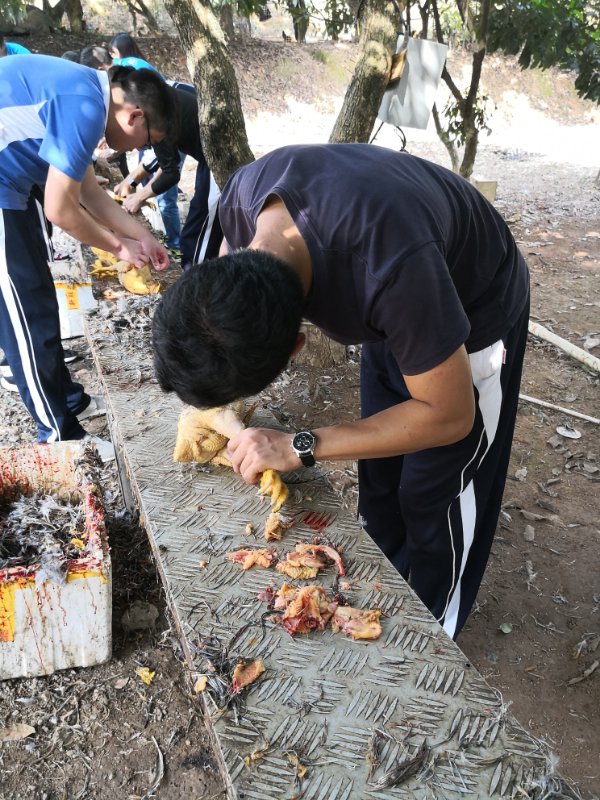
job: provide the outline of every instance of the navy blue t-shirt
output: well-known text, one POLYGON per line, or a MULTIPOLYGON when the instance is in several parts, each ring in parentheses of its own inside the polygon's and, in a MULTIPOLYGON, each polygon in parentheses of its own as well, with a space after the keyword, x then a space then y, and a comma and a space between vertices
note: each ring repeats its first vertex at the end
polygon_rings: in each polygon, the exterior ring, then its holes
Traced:
POLYGON ((463 344, 472 353, 494 343, 509 331, 525 306, 529 290, 528 269, 507 226, 495 209, 472 185, 449 170, 413 156, 370 145, 344 144, 340 145, 301 145, 279 148, 237 171, 226 184, 219 202, 219 216, 225 238, 231 249, 246 247, 254 237, 257 217, 269 196, 278 196, 284 203, 304 239, 312 261, 313 279, 303 315, 335 340, 345 344, 387 341, 404 375, 420 374, 440 364, 463 344))

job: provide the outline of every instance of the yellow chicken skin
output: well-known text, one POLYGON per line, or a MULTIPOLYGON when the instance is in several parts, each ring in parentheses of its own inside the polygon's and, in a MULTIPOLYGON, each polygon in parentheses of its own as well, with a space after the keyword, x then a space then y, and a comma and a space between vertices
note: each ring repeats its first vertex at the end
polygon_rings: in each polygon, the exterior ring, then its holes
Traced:
POLYGON ((188 462, 193 461, 204 464, 209 462, 225 466, 232 466, 227 454, 226 446, 229 438, 244 428, 244 423, 240 416, 243 410, 243 400, 225 406, 206 409, 199 409, 192 407, 188 407, 183 410, 179 417, 176 441, 173 460, 177 462, 188 462))
POLYGON ((282 480, 280 475, 276 470, 268 469, 262 473, 258 494, 271 497, 271 506, 273 514, 278 512, 287 499, 289 494, 287 486, 282 480))
POLYGON ((117 263, 119 281, 123 287, 133 294, 140 295, 149 295, 159 293, 161 288, 159 283, 155 281, 148 265, 139 268, 122 261, 117 263))

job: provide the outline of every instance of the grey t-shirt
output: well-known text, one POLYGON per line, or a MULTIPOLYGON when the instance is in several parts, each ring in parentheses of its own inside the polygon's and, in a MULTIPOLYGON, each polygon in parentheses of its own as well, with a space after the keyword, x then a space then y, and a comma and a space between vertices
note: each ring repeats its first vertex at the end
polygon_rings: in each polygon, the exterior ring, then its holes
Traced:
POLYGON ((232 249, 248 246, 254 235, 257 217, 269 195, 281 198, 307 245, 313 268, 313 283, 306 301, 305 316, 335 340, 347 344, 386 340, 405 375, 420 374, 440 364, 464 343, 470 353, 492 344, 508 332, 524 308, 529 292, 528 269, 506 224, 491 204, 468 182, 447 169, 408 154, 364 144, 337 145, 298 145, 281 148, 236 171, 224 188, 219 203, 219 217, 226 241, 232 249))

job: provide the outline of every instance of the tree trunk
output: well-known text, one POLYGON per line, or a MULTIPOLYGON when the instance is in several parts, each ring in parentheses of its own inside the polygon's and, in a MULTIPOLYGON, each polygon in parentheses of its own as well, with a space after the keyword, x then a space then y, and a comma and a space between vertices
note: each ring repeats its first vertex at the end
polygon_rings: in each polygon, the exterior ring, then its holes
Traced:
POLYGON ((297 2, 287 2, 287 8, 293 22, 294 36, 297 43, 301 44, 305 43, 306 35, 308 28, 310 19, 308 10, 305 4, 305 0, 297 0, 297 2))
POLYGON ((80 34, 85 28, 83 16, 83 10, 81 0, 66 0, 65 9, 68 19, 71 34, 80 34))
POLYGON ((300 329, 306 336, 306 346, 292 358, 295 365, 325 367, 342 364, 347 361, 345 346, 327 337, 321 330, 311 323, 304 321, 300 329))
POLYGON ((220 6, 219 13, 220 25, 227 41, 229 42, 233 40, 234 36, 233 6, 229 3, 220 6))
POLYGON ((437 134, 444 145, 450 157, 452 169, 454 172, 458 172, 459 168, 459 158, 456 145, 448 133, 448 131, 443 128, 438 110, 435 103, 432 108, 432 113, 437 134))
POLYGON ((165 0, 165 6, 177 28, 186 57, 188 69, 198 92, 198 101, 200 132, 204 155, 218 185, 222 188, 229 176, 240 167, 253 161, 254 157, 249 147, 238 86, 234 70, 226 49, 223 33, 208 0, 165 0))
MULTIPOLYGON (((477 102, 483 62, 485 57, 490 8, 490 0, 482 0, 478 28, 474 30, 467 0, 457 0, 460 13, 466 25, 476 38, 475 50, 473 54, 471 79, 467 95, 463 96, 445 66, 442 72, 442 77, 456 101, 461 115, 464 146, 463 157, 459 167, 456 146, 442 127, 438 112, 434 105, 433 113, 437 133, 448 151, 451 159, 452 169, 467 179, 471 178, 477 153, 479 132, 475 119, 475 107, 477 102)), ((437 0, 433 0, 432 6, 435 22, 437 40, 443 44, 443 37, 437 4, 437 0)))
POLYGON ((61 27, 62 17, 65 12, 66 0, 59 0, 53 7, 48 0, 43 0, 43 4, 42 9, 58 27, 61 27))
POLYGON ((135 31, 137 28, 137 15, 139 14, 146 22, 151 33, 155 35, 160 35, 162 32, 159 24, 151 11, 145 3, 144 0, 127 0, 127 6, 133 18, 133 26, 135 31))
POLYGON ((355 142, 368 142, 389 78, 392 56, 395 50, 397 25, 396 6, 393 0, 367 0, 365 7, 365 16, 362 22, 358 58, 352 78, 347 90, 342 107, 329 138, 330 143, 355 142))

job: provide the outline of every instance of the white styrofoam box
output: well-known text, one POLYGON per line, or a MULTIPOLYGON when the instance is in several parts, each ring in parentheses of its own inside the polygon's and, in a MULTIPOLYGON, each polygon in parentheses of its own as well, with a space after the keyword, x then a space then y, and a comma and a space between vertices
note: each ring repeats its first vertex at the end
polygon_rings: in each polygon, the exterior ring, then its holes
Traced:
POLYGON ((92 292, 92 286, 82 260, 77 258, 48 262, 55 286, 59 310, 61 338, 66 339, 77 337, 84 335, 84 311, 95 308, 97 304, 92 292))
POLYGON ((0 569, 0 679, 49 674, 57 670, 103 663, 111 657, 111 624, 112 610, 111 565, 100 490, 94 471, 86 457, 86 446, 76 441, 42 445, 32 445, 13 448, 0 448, 0 496, 6 503, 23 494, 40 492, 84 503, 86 523, 87 545, 80 558, 69 560, 66 565, 66 581, 62 584, 40 579, 37 565, 0 569))
POLYGON ((146 204, 141 207, 141 211, 143 215, 149 223, 155 232, 165 234, 166 232, 161 213, 156 200, 152 200, 151 203, 146 204))
POLYGON ((93 296, 91 283, 72 283, 54 282, 57 296, 59 312, 61 339, 67 339, 84 335, 84 311, 95 308, 97 304, 93 296))

